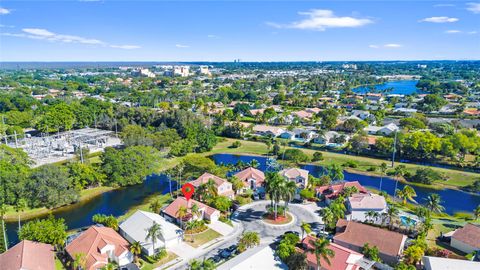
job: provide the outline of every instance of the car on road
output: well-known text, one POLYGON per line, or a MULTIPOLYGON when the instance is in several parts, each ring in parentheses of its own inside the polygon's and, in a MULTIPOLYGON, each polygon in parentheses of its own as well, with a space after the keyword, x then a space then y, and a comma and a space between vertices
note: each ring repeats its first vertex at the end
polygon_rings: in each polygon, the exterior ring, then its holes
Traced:
POLYGON ((218 263, 223 259, 220 255, 216 255, 210 258, 214 263, 218 263))
POLYGON ((236 245, 231 245, 231 246, 227 248, 227 250, 233 253, 237 250, 238 246, 236 245))
POLYGON ((220 254, 221 257, 225 259, 229 258, 232 254, 233 253, 228 250, 228 249, 224 249, 220 254))

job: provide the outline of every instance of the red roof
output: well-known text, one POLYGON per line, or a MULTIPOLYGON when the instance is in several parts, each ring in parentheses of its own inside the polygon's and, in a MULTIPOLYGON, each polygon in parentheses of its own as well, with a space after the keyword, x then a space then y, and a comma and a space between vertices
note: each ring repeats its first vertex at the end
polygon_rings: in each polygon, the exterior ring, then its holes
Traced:
POLYGON ((115 254, 118 257, 126 251, 128 252, 129 243, 112 228, 106 227, 91 226, 91 227, 70 243, 66 248, 66 250, 72 259, 75 259, 75 255, 81 253, 86 255, 86 269, 91 270, 103 267, 108 263, 108 254, 104 253, 101 253, 101 249, 108 245, 113 245, 115 254))
POLYGON ((480 226, 478 225, 470 224, 466 224, 463 228, 457 229, 451 237, 470 246, 473 247, 480 249, 480 226))
POLYGON ((359 193, 368 193, 368 191, 357 181, 353 181, 351 182, 346 182, 338 184, 321 186, 316 188, 316 190, 317 194, 325 196, 325 198, 332 199, 336 197, 341 194, 342 191, 347 187, 356 187, 359 193))
POLYGON ((245 186, 248 186, 247 180, 250 179, 255 179, 257 187, 258 186, 263 185, 263 184, 265 180, 265 174, 261 171, 252 167, 249 167, 239 172, 234 175, 236 177, 240 180, 243 181, 245 186))
POLYGON ((25 240, 24 240, 8 250, 4 253, 0 255, 0 268, 3 270, 17 270, 21 269, 36 270, 55 270, 55 265, 53 247, 52 245, 25 240))
POLYGON ((197 187, 201 185, 202 184, 207 184, 210 179, 214 181, 217 187, 228 181, 215 175, 209 173, 205 173, 198 177, 197 179, 190 182, 193 186, 197 187))
POLYGON ((334 237, 334 242, 338 244, 345 243, 351 246, 354 246, 360 249, 365 243, 369 243, 372 246, 378 247, 380 253, 383 254, 394 257, 400 255, 407 237, 405 235, 385 229, 356 222, 340 219, 337 223, 337 233, 334 237))
MULTIPOLYGON (((361 268, 355 264, 359 259, 363 258, 363 255, 359 253, 334 243, 330 243, 328 247, 330 249, 335 253, 334 257, 330 258, 330 265, 321 257, 320 262, 322 269, 331 270, 356 270, 361 268)), ((317 239, 311 236, 307 236, 302 240, 302 244, 306 251, 306 255, 308 264, 313 267, 317 268, 317 262, 316 257, 314 253, 307 251, 313 248, 311 242, 315 242, 317 239)))
POLYGON ((195 204, 197 205, 199 209, 200 209, 204 208, 205 216, 206 214, 208 218, 209 217, 216 212, 218 212, 218 210, 193 199, 189 199, 188 203, 185 197, 178 197, 162 211, 166 214, 167 214, 172 217, 177 218, 178 218, 178 213, 177 213, 180 207, 183 206, 187 208, 188 215, 182 219, 187 220, 189 220, 192 216, 190 212, 190 208, 195 204))

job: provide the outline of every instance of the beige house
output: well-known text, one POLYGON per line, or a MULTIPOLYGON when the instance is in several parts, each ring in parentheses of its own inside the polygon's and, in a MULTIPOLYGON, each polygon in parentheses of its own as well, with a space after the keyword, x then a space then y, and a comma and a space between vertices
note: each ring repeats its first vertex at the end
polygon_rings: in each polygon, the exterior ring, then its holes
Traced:
POLYGON ((257 169, 252 167, 249 167, 239 172, 234 175, 236 177, 244 183, 245 189, 249 189, 256 190, 262 187, 265 181, 265 174, 261 171, 257 169))
POLYGON ((208 183, 209 180, 213 180, 214 183, 217 190, 218 195, 227 197, 231 199, 233 199, 235 194, 233 189, 232 188, 232 184, 225 179, 219 177, 209 173, 204 173, 199 177, 195 180, 190 182, 195 188, 198 188, 200 185, 208 183))
POLYGON ((279 172, 279 174, 289 181, 292 181, 296 183, 299 188, 306 188, 308 184, 308 180, 309 172, 306 170, 301 169, 297 168, 287 168, 289 169, 284 169, 279 172))
POLYGON ((464 227, 456 230, 451 237, 451 241, 450 245, 454 248, 466 253, 471 253, 475 251, 480 251, 480 226, 472 224, 466 224, 464 227))

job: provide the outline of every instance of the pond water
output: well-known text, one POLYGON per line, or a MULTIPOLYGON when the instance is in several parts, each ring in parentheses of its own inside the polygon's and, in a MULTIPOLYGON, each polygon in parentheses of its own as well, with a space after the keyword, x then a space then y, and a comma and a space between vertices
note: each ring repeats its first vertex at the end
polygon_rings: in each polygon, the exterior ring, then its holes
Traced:
MULTIPOLYGON (((420 204, 424 203, 427 196, 433 193, 436 193, 440 195, 442 200, 442 204, 445 208, 445 212, 449 214, 453 214, 460 211, 469 212, 473 212, 473 209, 480 205, 480 195, 477 195, 451 189, 437 190, 426 188, 411 186, 415 189, 417 196, 415 199, 420 204)), ((357 181, 366 187, 380 189, 380 181, 382 184, 382 190, 387 192, 388 194, 393 195, 395 190, 396 180, 390 177, 383 177, 382 182, 379 176, 371 176, 354 173, 344 172, 345 181, 357 181)), ((267 158, 256 156, 244 156, 228 154, 217 154, 212 156, 216 163, 235 164, 240 160, 247 163, 254 159, 255 159, 260 163, 259 170, 266 170, 267 166, 267 158)), ((318 177, 326 173, 323 167, 314 165, 305 165, 300 167, 309 171, 312 176, 318 177)), ((406 185, 398 181, 397 188, 402 189, 406 185)))
MULTIPOLYGON (((77 204, 70 206, 60 208, 52 213, 56 218, 64 218, 69 230, 76 229, 92 225, 92 216, 98 213, 108 215, 120 216, 124 214, 132 207, 140 204, 147 198, 156 194, 165 194, 169 192, 169 183, 168 178, 164 175, 153 175, 148 177, 143 184, 132 186, 110 191, 98 196, 87 202, 77 204)), ((10 222, 6 224, 8 238, 11 246, 18 242, 17 232, 18 228, 18 222, 10 222)), ((176 183, 172 181, 172 189, 176 188, 176 183)))
MULTIPOLYGON (((102 214, 118 216, 125 214, 130 208, 140 204, 147 198, 155 194, 165 194, 169 192, 169 183, 168 178, 164 175, 153 175, 148 177, 143 184, 128 187, 107 192, 87 202, 66 207, 61 208, 53 213, 56 218, 64 218, 69 230, 77 229, 92 225, 92 216, 98 213, 102 214)), ((447 213, 452 214, 458 211, 464 211, 471 212, 474 208, 480 204, 480 196, 475 195, 455 190, 451 190, 447 189, 439 191, 425 188, 414 187, 417 194, 416 200, 422 204, 426 196, 432 193, 438 193, 441 197, 447 213)), ((222 163, 227 164, 236 164, 238 161, 249 162, 255 159, 259 162, 261 170, 267 170, 267 158, 256 156, 243 156, 228 154, 217 154, 212 156, 213 160, 218 164, 222 163)), ((344 172, 346 181, 359 181, 362 185, 379 189, 380 181, 380 177, 344 172)), ((18 242, 17 233, 18 226, 17 222, 10 222, 6 224, 7 230, 10 246, 18 242)), ((395 179, 384 177, 382 183, 382 189, 392 195, 395 188, 395 179)), ((321 166, 306 165, 301 168, 308 170, 313 176, 317 177, 321 175, 325 172, 321 166)), ((172 181, 172 190, 176 189, 176 183, 172 181)), ((403 188, 403 184, 398 182, 398 188, 403 188)))
MULTIPOLYGON (((390 81, 383 84, 381 84, 375 85, 375 92, 381 92, 388 89, 392 88, 392 91, 387 92, 387 94, 396 94, 409 95, 414 93, 418 93, 422 92, 417 88, 416 89, 417 80, 400 80, 396 81, 390 81)), ((372 92, 370 87, 366 86, 363 86, 352 89, 353 92, 358 93, 365 93, 372 92)))

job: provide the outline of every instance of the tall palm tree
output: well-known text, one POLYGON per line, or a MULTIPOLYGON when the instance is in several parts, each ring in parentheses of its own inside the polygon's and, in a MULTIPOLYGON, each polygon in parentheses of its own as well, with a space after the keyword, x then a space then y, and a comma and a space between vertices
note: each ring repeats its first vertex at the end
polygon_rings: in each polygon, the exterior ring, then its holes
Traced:
POLYGON ((387 169, 387 165, 384 161, 382 164, 381 162, 380 169, 381 173, 380 180, 380 186, 379 190, 382 191, 383 178, 385 175, 387 169))
POLYGON ((286 211, 290 202, 294 197, 297 191, 297 187, 295 182, 291 181, 286 181, 284 185, 283 186, 283 197, 285 205, 285 217, 286 215, 286 211))
POLYGON ((183 219, 188 213, 188 209, 184 206, 180 206, 176 213, 177 216, 180 221, 180 224, 182 228, 183 226, 183 219))
POLYGON ((18 229, 20 232, 21 226, 21 217, 20 213, 24 211, 28 207, 27 202, 25 199, 21 198, 22 199, 18 199, 15 205, 15 210, 18 214, 18 229))
POLYGON ((301 227, 300 225, 302 232, 302 240, 304 237, 305 232, 307 235, 312 231, 311 226, 310 224, 303 221, 302 220, 301 227))
POLYGON ((74 254, 74 258, 72 264, 72 268, 75 269, 85 269, 86 265, 86 254, 82 252, 74 254))
POLYGON ((194 204, 190 207, 190 211, 192 215, 193 216, 199 217, 197 216, 201 213, 197 204, 193 203, 194 204))
POLYGON ((370 222, 374 220, 373 219, 375 215, 376 212, 372 210, 370 210, 365 213, 365 217, 369 223, 370 222))
POLYGON ((282 194, 282 186, 286 180, 277 173, 271 172, 272 173, 267 173, 265 181, 265 188, 266 192, 270 195, 271 201, 271 205, 274 209, 274 217, 276 220, 277 216, 277 206, 282 194))
POLYGON ((330 227, 335 220, 335 217, 333 213, 330 208, 326 207, 322 209, 321 214, 322 219, 325 226, 326 227, 330 227))
POLYGON ((153 251, 155 254, 155 244, 158 238, 163 237, 163 234, 161 225, 155 222, 154 222, 152 226, 148 229, 145 241, 146 240, 150 239, 152 241, 153 251))
POLYGON ((441 198, 439 194, 433 193, 434 194, 430 194, 426 199, 426 201, 425 205, 430 211, 440 213, 444 211, 444 207, 441 204, 441 198))
POLYGON ((392 228, 394 221, 398 216, 399 210, 395 206, 391 205, 389 205, 389 207, 387 211, 388 216, 389 220, 389 227, 392 228))
POLYGON ((405 173, 405 169, 406 169, 405 165, 398 165, 394 170, 394 175, 396 176, 395 189, 394 188, 395 192, 397 189, 399 178, 403 176, 405 173))
POLYGON ((329 207, 336 218, 339 219, 343 218, 345 216, 346 208, 344 203, 343 202, 343 198, 342 200, 338 200, 338 199, 334 201, 329 207))
POLYGON ((150 207, 149 205, 150 210, 154 211, 153 212, 158 214, 160 211, 162 207, 162 203, 160 199, 160 198, 156 197, 158 198, 154 198, 150 203, 150 207))
POLYGON ((333 258, 335 255, 334 251, 329 248, 330 243, 327 239, 323 238, 319 238, 315 241, 311 240, 310 243, 313 247, 309 250, 309 252, 315 254, 316 259, 317 263, 317 270, 321 270, 321 258, 322 258, 326 261, 328 265, 331 265, 330 258, 333 258))
POLYGON ((408 200, 413 202, 417 202, 412 198, 414 197, 418 196, 417 195, 414 189, 411 187, 407 185, 406 184, 402 190, 396 190, 396 196, 401 199, 403 204, 406 205, 407 201, 408 200))
POLYGON ((133 254, 135 258, 135 262, 138 263, 138 257, 141 253, 142 249, 140 242, 136 241, 131 244, 129 249, 132 254, 133 254))

